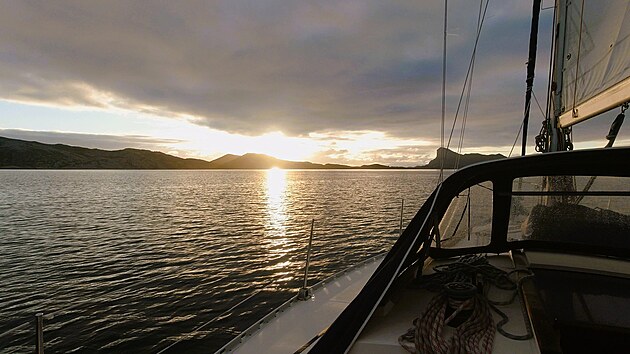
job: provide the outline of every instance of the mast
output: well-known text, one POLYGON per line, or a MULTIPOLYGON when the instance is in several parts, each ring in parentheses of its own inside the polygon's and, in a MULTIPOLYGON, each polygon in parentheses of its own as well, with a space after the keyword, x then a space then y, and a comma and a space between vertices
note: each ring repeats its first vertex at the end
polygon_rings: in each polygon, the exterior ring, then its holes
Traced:
POLYGON ((541 0, 534 0, 533 4, 532 17, 529 46, 529 52, 527 66, 527 73, 526 86, 527 84, 525 103, 525 109, 523 127, 522 150, 522 156, 526 155, 527 134, 530 114, 531 100, 535 70, 537 47, 537 42, 540 10, 541 4, 541 0))
POLYGON ((547 150, 542 152, 556 151, 560 151, 564 150, 560 143, 560 136, 565 136, 558 124, 558 120, 561 113, 562 109, 563 73, 564 54, 566 33, 566 5, 566 0, 556 0, 555 4, 556 8, 556 24, 555 29, 556 31, 553 58, 553 73, 551 87, 551 102, 553 102, 553 113, 549 115, 547 144, 547 150))
MULTIPOLYGON (((559 124, 559 118, 563 109, 563 96, 564 62, 567 21, 567 16, 566 12, 567 0, 556 0, 555 5, 554 29, 553 45, 551 53, 551 73, 550 77, 551 81, 548 99, 551 105, 548 109, 540 134, 536 138, 536 150, 543 153, 557 151, 572 150, 572 145, 570 141, 571 133, 570 128, 562 128, 559 124)), ((575 190, 573 179, 569 176, 547 176, 543 181, 543 189, 550 191, 564 191, 575 190)), ((546 196, 544 200, 543 204, 550 205, 558 203, 565 203, 571 201, 565 196, 546 196)), ((529 64, 528 62, 528 81, 529 79, 529 64)))

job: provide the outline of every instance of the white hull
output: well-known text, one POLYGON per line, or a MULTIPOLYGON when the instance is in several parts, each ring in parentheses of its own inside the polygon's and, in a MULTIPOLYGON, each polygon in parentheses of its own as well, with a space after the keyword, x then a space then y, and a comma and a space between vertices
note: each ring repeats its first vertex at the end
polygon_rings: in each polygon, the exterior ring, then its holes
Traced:
POLYGON ((356 296, 367 282, 382 260, 385 255, 379 255, 335 275, 313 286, 313 297, 305 301, 298 300, 297 295, 256 323, 222 348, 216 353, 250 353, 254 354, 271 353, 293 353, 314 339, 331 324, 356 296))

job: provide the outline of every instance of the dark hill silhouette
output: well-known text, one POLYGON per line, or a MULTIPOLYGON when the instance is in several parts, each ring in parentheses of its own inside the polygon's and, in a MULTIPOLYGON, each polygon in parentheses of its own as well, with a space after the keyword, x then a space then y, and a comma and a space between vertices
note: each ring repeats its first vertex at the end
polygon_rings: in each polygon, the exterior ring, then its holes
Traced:
POLYGON ((499 154, 486 155, 475 153, 462 155, 445 148, 438 148, 436 158, 432 160, 422 168, 433 169, 440 169, 442 155, 445 155, 444 168, 451 169, 458 167, 460 168, 471 164, 498 159, 507 158, 503 155, 499 154), (458 158, 459 156, 459 164, 458 162, 458 158))
MULTIPOLYGON (((0 137, 0 168, 55 169, 266 169, 274 167, 286 169, 394 169, 403 167, 394 167, 377 164, 363 165, 359 167, 336 164, 322 164, 282 160, 267 155, 250 153, 241 156, 228 154, 209 162, 201 159, 181 158, 154 151, 129 148, 113 151, 87 148, 57 144, 50 144, 0 137)), ((471 154, 460 155, 447 149, 438 149, 438 156, 427 165, 415 167, 426 169, 440 169, 440 163, 439 157, 446 153, 445 168, 454 168, 458 155, 460 168, 469 164, 505 157, 499 154, 493 155, 471 154)))
POLYGON ((5 168, 61 169, 201 169, 212 168, 212 164, 208 161, 197 159, 184 159, 158 152, 152 151, 128 148, 121 150, 112 151, 96 149, 91 149, 60 144, 47 144, 0 137, 0 167, 5 168))
POLYGON ((232 161, 241 157, 242 156, 230 154, 226 154, 221 157, 211 161, 210 163, 214 166, 219 166, 232 161))
MULTIPOLYGON (((324 165, 307 162, 298 162, 282 160, 263 154, 247 153, 247 154, 231 159, 226 162, 216 165, 215 168, 232 169, 268 169, 274 167, 286 169, 304 169, 325 168, 324 165)), ((225 156, 213 161, 213 163, 216 161, 224 158, 225 156)))
POLYGON ((360 166, 360 168, 365 169, 388 169, 392 168, 392 167, 380 164, 376 164, 377 163, 373 164, 365 165, 360 166))

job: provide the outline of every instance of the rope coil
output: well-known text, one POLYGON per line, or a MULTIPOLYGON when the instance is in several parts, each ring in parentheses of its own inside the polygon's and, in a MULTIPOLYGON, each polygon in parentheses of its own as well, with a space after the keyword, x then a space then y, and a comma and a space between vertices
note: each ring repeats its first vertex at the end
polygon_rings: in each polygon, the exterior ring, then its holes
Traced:
MULTIPOLYGON (((496 332, 497 331, 507 338, 514 340, 526 340, 533 337, 527 314, 523 312, 526 334, 522 335, 510 334, 502 328, 510 319, 497 306, 512 304, 517 296, 523 281, 532 277, 530 271, 519 269, 508 273, 489 264, 486 257, 478 255, 461 256, 455 263, 439 265, 433 268, 435 273, 421 277, 419 282, 411 287, 422 288, 439 293, 430 302, 422 315, 413 321, 413 327, 399 338, 400 346, 412 353, 433 353, 437 354, 468 353, 476 354, 491 353, 496 332), (493 302, 483 295, 484 284, 489 284, 499 289, 513 291, 510 300, 499 302, 493 302), (530 274, 516 282, 511 279, 510 275, 523 272, 530 274), (443 334, 445 325, 455 328, 451 337, 445 338, 443 334), (490 310, 495 311, 501 318, 496 327, 490 310)), ((523 310, 522 298, 519 298, 523 310)))
POLYGON ((433 298, 422 316, 414 320, 414 327, 399 338, 399 342, 403 348, 412 353, 432 353, 439 354, 462 353, 480 354, 491 352, 495 335, 494 324, 488 303, 483 297, 477 294, 459 304, 450 315, 446 315, 449 308, 449 298, 444 291, 433 298), (458 314, 467 309, 473 310, 465 321, 456 327, 452 336, 446 340, 443 335, 444 327, 450 323, 458 314))

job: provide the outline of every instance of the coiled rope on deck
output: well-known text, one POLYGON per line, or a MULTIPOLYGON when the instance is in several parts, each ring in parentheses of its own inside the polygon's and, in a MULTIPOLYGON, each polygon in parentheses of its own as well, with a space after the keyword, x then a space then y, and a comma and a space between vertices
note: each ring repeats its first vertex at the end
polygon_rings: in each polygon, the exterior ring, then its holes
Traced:
POLYGON ((439 293, 431 300, 423 314, 413 322, 414 327, 398 338, 403 348, 412 353, 433 353, 437 354, 458 353, 470 353, 474 354, 491 353, 496 331, 513 340, 525 340, 532 337, 531 328, 526 313, 524 313, 525 326, 527 331, 526 335, 517 335, 509 333, 502 328, 509 320, 507 316, 495 306, 511 304, 517 296, 522 281, 532 276, 523 277, 518 283, 509 278, 511 274, 519 272, 529 272, 524 270, 516 270, 508 273, 489 264, 486 257, 478 255, 461 256, 456 262, 433 267, 435 273, 423 276, 415 286, 439 293), (513 291, 511 300, 500 302, 489 301, 478 289, 483 289, 485 283, 503 290, 513 291), (443 336, 444 326, 450 324, 455 327, 451 337, 447 339, 443 336), (451 323, 459 316, 464 315, 465 310, 469 312, 467 318, 460 324, 451 323), (463 296, 455 290, 462 285, 468 285, 468 294, 463 296), (501 318, 496 327, 490 309, 495 311, 501 318))
POLYGON ((446 318, 446 313, 450 303, 449 298, 445 293, 441 293, 432 299, 422 316, 414 320, 414 328, 409 329, 407 333, 399 337, 399 343, 408 351, 412 353, 433 353, 437 354, 460 353, 480 354, 491 352, 495 334, 494 324, 487 301, 481 295, 476 295, 467 300, 460 303, 455 310, 446 318), (445 339, 443 335, 444 326, 450 322, 464 310, 473 310, 470 315, 465 321, 455 328, 454 333, 449 339, 445 339))
POLYGON ((488 263, 487 258, 480 255, 466 255, 458 258, 456 262, 435 266, 433 269, 435 273, 423 276, 418 286, 434 292, 442 291, 445 285, 452 282, 468 282, 473 283, 479 281, 487 282, 500 289, 505 290, 516 290, 516 283, 510 279, 509 273, 495 267, 488 263))

